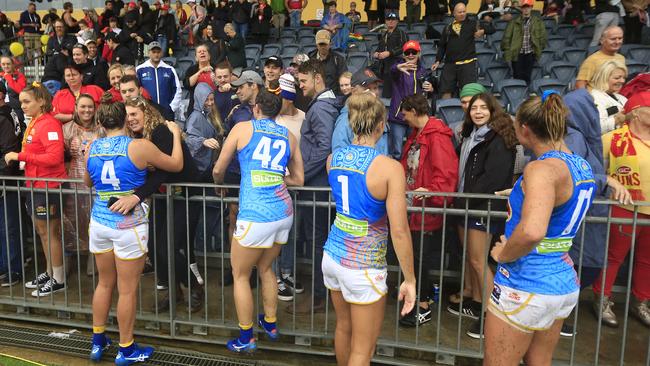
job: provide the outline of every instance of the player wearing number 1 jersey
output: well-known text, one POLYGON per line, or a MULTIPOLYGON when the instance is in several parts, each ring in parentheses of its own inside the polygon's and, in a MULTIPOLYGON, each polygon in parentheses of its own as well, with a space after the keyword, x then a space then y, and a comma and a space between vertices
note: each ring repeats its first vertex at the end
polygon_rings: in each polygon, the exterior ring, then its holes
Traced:
POLYGON ((256 98, 253 110, 254 120, 247 122, 239 122, 229 133, 213 171, 214 182, 221 185, 228 165, 236 152, 240 163, 241 177, 239 203, 239 210, 231 248, 231 263, 234 281, 234 296, 240 331, 240 336, 228 342, 227 347, 234 352, 253 352, 256 348, 256 340, 252 337, 253 317, 253 300, 249 279, 253 266, 256 266, 262 282, 264 313, 259 315, 257 321, 271 340, 277 340, 279 335, 276 325, 277 299, 278 289, 275 274, 271 266, 280 251, 280 245, 286 244, 293 221, 293 204, 286 185, 301 186, 304 181, 303 164, 296 138, 286 128, 275 123, 274 119, 280 111, 282 103, 278 96, 265 92, 260 92, 256 98))
POLYGON ((90 359, 98 362, 102 357, 103 352, 111 343, 104 333, 106 320, 111 306, 113 290, 117 282, 119 295, 117 307, 117 315, 120 337, 120 348, 115 361, 118 366, 146 361, 154 351, 151 347, 138 347, 133 340, 133 329, 135 318, 136 293, 147 250, 148 225, 146 205, 138 205, 132 211, 125 215, 109 210, 110 202, 118 197, 128 194, 145 182, 147 165, 172 172, 181 171, 183 164, 183 156, 181 146, 181 131, 172 121, 168 125, 174 136, 172 156, 164 154, 146 139, 136 140, 126 136, 125 126, 126 112, 123 102, 108 104, 102 104, 97 113, 98 120, 106 131, 106 138, 97 139, 92 144, 87 155, 87 173, 83 179, 89 187, 94 186, 96 191, 89 230, 89 250, 94 254, 99 274, 99 281, 93 297, 93 338, 90 359))
POLYGON ((550 91, 539 97, 530 98, 519 108, 514 125, 517 136, 522 145, 532 150, 538 159, 526 166, 523 176, 515 183, 509 198, 509 213, 505 234, 492 250, 492 257, 499 263, 489 306, 489 310, 485 326, 486 342, 485 365, 518 365, 523 358, 526 364, 537 365, 550 365, 563 321, 577 304, 579 293, 579 281, 568 252, 594 196, 596 185, 591 167, 584 159, 571 153, 563 139, 566 132, 565 122, 568 112, 558 92, 550 91))

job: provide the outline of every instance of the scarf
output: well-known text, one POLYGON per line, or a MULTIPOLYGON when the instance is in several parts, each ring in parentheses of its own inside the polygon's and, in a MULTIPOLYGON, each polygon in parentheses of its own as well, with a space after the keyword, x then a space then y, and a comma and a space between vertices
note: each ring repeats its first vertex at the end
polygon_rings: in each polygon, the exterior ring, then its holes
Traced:
POLYGON ((611 176, 619 181, 631 194, 633 200, 638 201, 645 201, 641 185, 640 171, 639 166, 637 153, 633 143, 633 134, 629 129, 629 127, 626 123, 624 126, 614 131, 612 137, 610 146, 608 171, 611 176))
POLYGON ((460 175, 458 185, 458 192, 463 192, 464 187, 465 169, 468 158, 472 149, 485 140, 486 135, 491 130, 488 124, 486 124, 478 128, 475 127, 468 138, 464 139, 461 147, 461 151, 459 159, 459 171, 460 175))

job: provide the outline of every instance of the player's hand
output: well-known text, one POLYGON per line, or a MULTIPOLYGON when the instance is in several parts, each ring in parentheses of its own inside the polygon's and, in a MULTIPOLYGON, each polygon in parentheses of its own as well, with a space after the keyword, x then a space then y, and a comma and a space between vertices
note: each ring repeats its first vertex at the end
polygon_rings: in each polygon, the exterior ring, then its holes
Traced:
POLYGON ((494 192, 495 195, 500 196, 509 196, 511 193, 512 189, 510 188, 511 189, 507 189, 499 191, 494 192))
POLYGON ((494 247, 492 248, 491 253, 492 258, 498 263, 500 263, 501 262, 499 258, 500 255, 507 242, 507 240, 505 236, 501 234, 500 241, 496 242, 494 247))
POLYGON ((123 196, 118 199, 114 204, 108 208, 113 212, 119 213, 123 215, 127 215, 136 205, 140 203, 140 199, 137 195, 131 194, 132 195, 123 196))
POLYGON ((400 286, 398 297, 398 301, 405 301, 401 311, 401 315, 404 316, 410 312, 414 308, 415 304, 416 296, 416 287, 415 282, 410 282, 404 281, 400 286))

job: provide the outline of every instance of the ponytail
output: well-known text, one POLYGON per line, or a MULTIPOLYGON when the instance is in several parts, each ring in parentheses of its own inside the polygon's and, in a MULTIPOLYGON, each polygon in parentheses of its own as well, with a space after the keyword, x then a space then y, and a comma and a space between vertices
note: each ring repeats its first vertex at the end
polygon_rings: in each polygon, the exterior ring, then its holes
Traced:
POLYGON ((562 100, 561 95, 555 91, 545 91, 541 98, 537 96, 531 97, 522 104, 518 110, 516 116, 517 121, 522 125, 526 125, 538 138, 544 141, 557 142, 562 140, 567 132, 566 120, 569 112, 562 100))

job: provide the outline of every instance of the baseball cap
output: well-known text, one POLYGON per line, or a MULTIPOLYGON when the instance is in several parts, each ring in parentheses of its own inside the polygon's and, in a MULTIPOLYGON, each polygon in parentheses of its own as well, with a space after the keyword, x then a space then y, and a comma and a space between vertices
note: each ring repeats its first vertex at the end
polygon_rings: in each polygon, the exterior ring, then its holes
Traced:
POLYGON ((154 41, 150 42, 148 46, 149 46, 149 50, 151 50, 155 48, 162 49, 161 43, 157 41, 154 41))
POLYGON ((533 0, 522 0, 520 4, 520 7, 527 6, 528 6, 532 7, 533 5, 533 0))
POLYGON ((291 100, 295 100, 296 96, 296 90, 295 79, 290 73, 286 73, 281 75, 279 79, 279 83, 281 91, 280 92, 280 96, 285 99, 291 100))
POLYGON ((267 66, 271 64, 275 65, 277 67, 283 68, 283 63, 281 59, 279 57, 275 56, 271 56, 265 61, 264 66, 267 66))
POLYGON ((385 17, 386 20, 399 20, 399 16, 394 12, 389 12, 385 17))
POLYGON ((404 44, 402 48, 403 52, 405 52, 408 50, 414 50, 420 53, 421 49, 419 42, 413 40, 409 40, 404 44))
POLYGON ((369 69, 362 69, 353 74, 351 81, 351 86, 366 86, 372 83, 376 82, 381 81, 375 74, 374 72, 369 69))
POLYGON ((96 39, 92 38, 87 40, 86 40, 84 44, 87 46, 92 43, 97 44, 97 43, 96 39))
POLYGON ((317 32, 315 37, 316 43, 317 44, 321 44, 323 43, 330 44, 331 40, 331 35, 329 31, 322 29, 317 32))
POLYGON ((245 70, 238 79, 232 82, 231 83, 232 86, 238 87, 246 83, 254 83, 264 87, 264 83, 260 75, 254 71, 250 70, 245 70))
POLYGON ((625 114, 627 114, 638 108, 646 107, 650 107, 650 91, 643 91, 634 94, 629 98, 624 107, 625 114))

